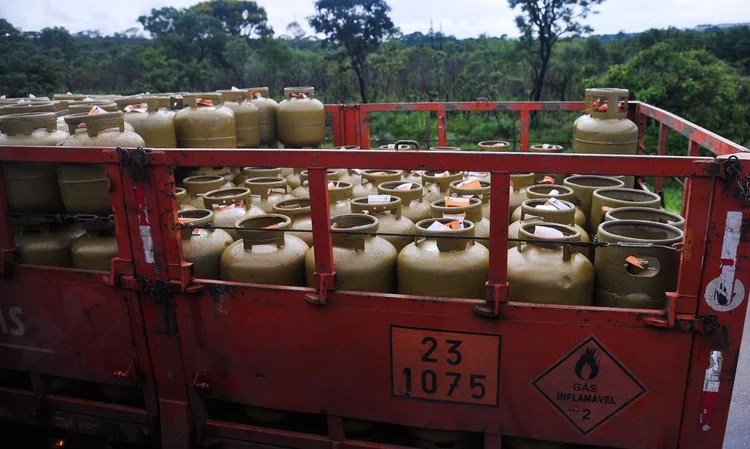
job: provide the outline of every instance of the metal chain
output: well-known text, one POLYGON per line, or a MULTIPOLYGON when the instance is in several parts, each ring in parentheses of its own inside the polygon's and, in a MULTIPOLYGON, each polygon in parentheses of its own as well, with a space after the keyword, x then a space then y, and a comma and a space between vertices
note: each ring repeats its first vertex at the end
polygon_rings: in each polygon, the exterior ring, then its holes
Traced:
POLYGON ((740 198, 744 201, 750 202, 750 170, 743 179, 742 175, 742 169, 740 161, 735 155, 730 155, 724 162, 724 168, 727 179, 727 184, 731 185, 732 181, 736 179, 738 189, 740 198))

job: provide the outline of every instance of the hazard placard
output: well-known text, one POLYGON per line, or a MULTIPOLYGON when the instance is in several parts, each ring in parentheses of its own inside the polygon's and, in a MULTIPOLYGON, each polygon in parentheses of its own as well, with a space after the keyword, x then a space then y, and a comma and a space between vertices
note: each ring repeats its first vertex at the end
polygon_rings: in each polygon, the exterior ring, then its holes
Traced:
POLYGON ((648 391, 593 335, 576 347, 532 382, 533 386, 566 418, 584 435, 589 433, 630 405, 648 391))
POLYGON ((497 407, 499 400, 499 379, 500 335, 397 326, 392 325, 390 335, 392 395, 404 398, 489 406, 497 407))

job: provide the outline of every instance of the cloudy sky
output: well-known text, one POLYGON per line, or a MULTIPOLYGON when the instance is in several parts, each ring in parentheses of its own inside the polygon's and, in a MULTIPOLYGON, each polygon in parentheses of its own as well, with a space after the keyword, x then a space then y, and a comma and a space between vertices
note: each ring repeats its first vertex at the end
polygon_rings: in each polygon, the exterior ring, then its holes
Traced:
MULTIPOLYGON (((137 26, 137 16, 149 13, 150 9, 166 6, 183 7, 195 4, 197 0, 0 0, 0 16, 25 31, 33 31, 52 26, 64 26, 72 32, 96 29, 107 35, 137 26)), ((620 31, 633 32, 670 26, 690 28, 703 24, 750 22, 750 0, 608 0, 597 8, 601 13, 590 18, 589 22, 597 34, 611 34, 620 31)), ((387 0, 392 8, 392 20, 405 33, 417 31, 428 32, 431 18, 436 30, 442 25, 443 32, 461 37, 474 37, 482 33, 494 36, 503 35, 516 36, 517 32, 513 19, 515 14, 507 5, 507 0, 387 0)), ((296 18, 309 31, 304 19, 313 12, 313 0, 257 0, 267 11, 270 22, 277 34, 284 34, 287 24, 296 18)))

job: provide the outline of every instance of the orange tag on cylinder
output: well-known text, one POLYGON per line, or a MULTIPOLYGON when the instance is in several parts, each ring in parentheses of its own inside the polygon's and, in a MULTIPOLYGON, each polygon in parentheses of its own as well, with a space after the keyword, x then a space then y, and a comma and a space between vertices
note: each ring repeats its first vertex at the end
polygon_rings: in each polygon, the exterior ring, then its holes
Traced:
POLYGON ((615 209, 612 207, 606 206, 602 206, 601 209, 601 213, 602 217, 604 217, 608 211, 615 209))
POLYGON ((277 224, 270 224, 272 225, 264 226, 263 229, 277 228, 277 224))
POLYGON ((196 104, 210 106, 214 105, 213 104, 213 100, 209 99, 196 98, 196 104))
POLYGON ((481 185, 479 181, 475 179, 471 179, 458 184, 459 189, 480 189, 481 185))
POLYGON ((388 173, 380 171, 382 172, 379 172, 371 173, 371 175, 383 176, 388 175, 386 174, 388 173))
POLYGON ((446 198, 445 199, 445 205, 448 207, 462 207, 470 205, 470 199, 468 198, 464 198, 448 197, 446 198))
POLYGON ((640 262, 636 256, 629 256, 626 258, 626 262, 642 270, 646 269, 645 268, 640 262))
POLYGON ((445 224, 445 225, 449 227, 453 230, 458 230, 460 227, 461 226, 461 222, 457 220, 456 221, 452 221, 445 224))
POLYGON ((259 92, 251 92, 251 98, 255 99, 262 98, 263 98, 263 95, 259 92))
POLYGON ((553 184, 555 183, 555 179, 553 177, 549 176, 544 176, 543 180, 540 182, 543 184, 553 184))

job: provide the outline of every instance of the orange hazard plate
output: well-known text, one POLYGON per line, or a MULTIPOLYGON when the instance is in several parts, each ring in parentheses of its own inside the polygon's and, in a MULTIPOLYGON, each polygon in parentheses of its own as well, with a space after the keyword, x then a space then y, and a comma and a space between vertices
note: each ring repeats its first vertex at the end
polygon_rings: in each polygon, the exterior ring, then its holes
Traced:
POLYGON ((390 329, 391 379, 393 396, 413 399, 470 404, 497 407, 499 402, 499 366, 501 343, 501 335, 417 328, 392 325, 390 329))

